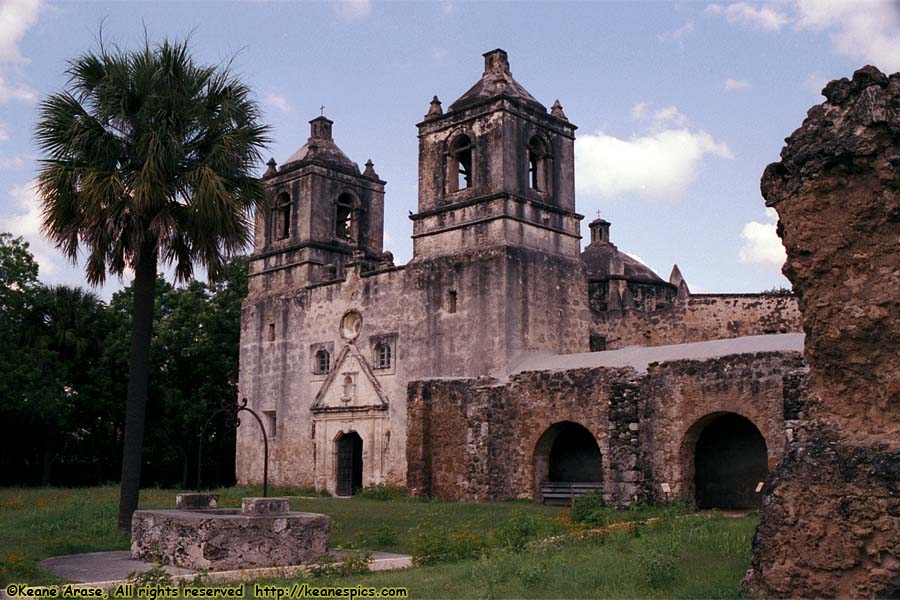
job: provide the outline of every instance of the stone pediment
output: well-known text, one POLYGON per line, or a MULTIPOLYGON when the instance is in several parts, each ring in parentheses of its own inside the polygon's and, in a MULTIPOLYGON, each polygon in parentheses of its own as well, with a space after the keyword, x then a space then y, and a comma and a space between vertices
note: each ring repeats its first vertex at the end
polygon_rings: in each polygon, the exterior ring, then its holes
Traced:
POLYGON ((386 411, 388 407, 387 398, 382 389, 370 366, 353 342, 346 344, 338 356, 333 367, 316 395, 311 412, 353 412, 386 411))

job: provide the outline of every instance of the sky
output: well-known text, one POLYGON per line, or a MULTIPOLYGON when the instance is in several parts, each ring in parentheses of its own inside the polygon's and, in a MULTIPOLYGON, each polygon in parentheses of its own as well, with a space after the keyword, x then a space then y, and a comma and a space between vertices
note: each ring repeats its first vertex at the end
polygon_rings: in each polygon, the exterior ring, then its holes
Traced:
MULTIPOLYGON (((484 52, 499 47, 508 51, 513 76, 548 108, 558 98, 576 130, 576 209, 585 216, 581 234, 588 239, 587 223, 599 214, 612 223, 611 241, 667 278, 676 262, 693 292, 753 292, 789 284, 780 272, 785 253, 775 232, 776 214, 764 206, 758 183, 766 164, 778 160, 784 138, 801 125, 807 110, 824 99, 820 93, 825 84, 870 63, 889 74, 900 70, 900 6, 897 2, 798 0, 722 3, 698 2, 395 2, 364 0, 337 2, 49 2, 45 0, 0 0, 0 230, 26 238, 39 263, 42 282, 84 286, 83 264, 71 265, 40 233, 40 211, 32 183, 40 157, 32 136, 40 99, 65 88, 67 61, 96 46, 100 37, 127 49, 139 47, 146 32, 152 42, 189 37, 193 53, 201 63, 227 64, 253 89, 274 138, 266 154, 282 162, 307 141, 310 120, 323 111, 334 123, 335 142, 360 166, 371 157, 381 178, 386 180, 385 246, 400 265, 410 259, 412 226, 407 213, 417 211, 417 129, 435 93, 447 107, 481 77, 484 52)), ((105 298, 126 283, 112 278, 98 293, 105 298)))

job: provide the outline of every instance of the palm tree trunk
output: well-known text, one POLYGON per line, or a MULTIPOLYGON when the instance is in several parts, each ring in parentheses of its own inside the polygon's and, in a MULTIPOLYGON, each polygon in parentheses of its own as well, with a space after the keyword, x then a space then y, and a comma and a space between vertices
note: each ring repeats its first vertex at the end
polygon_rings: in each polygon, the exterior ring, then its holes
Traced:
POLYGON ((145 248, 141 251, 141 258, 136 266, 133 287, 133 308, 124 440, 118 521, 119 534, 130 534, 132 515, 138 505, 140 486, 145 418, 149 382, 150 354, 154 309, 157 262, 156 252, 145 248))

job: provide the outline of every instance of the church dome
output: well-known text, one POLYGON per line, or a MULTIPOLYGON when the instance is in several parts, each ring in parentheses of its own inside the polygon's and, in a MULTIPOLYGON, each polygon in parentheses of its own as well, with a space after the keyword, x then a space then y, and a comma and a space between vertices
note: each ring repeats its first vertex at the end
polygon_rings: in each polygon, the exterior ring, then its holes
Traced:
POLYGON ((485 62, 485 69, 481 79, 458 99, 450 105, 449 111, 456 111, 492 98, 502 96, 513 98, 542 111, 546 113, 546 108, 539 102, 522 86, 513 78, 510 71, 507 53, 501 49, 497 49, 484 54, 485 62))
POLYGON ((662 279, 649 267, 638 260, 618 250, 616 246, 609 241, 609 222, 599 218, 589 224, 591 232, 591 242, 580 255, 586 267, 589 281, 603 281, 611 279, 623 279, 628 282, 638 283, 648 285, 658 285, 669 286, 670 284, 662 279))
POLYGON ((284 162, 284 168, 289 166, 293 163, 299 163, 305 161, 316 161, 338 169, 352 172, 352 174, 359 175, 360 171, 359 166, 348 157, 334 142, 332 136, 332 121, 322 115, 310 121, 311 131, 308 141, 284 162))

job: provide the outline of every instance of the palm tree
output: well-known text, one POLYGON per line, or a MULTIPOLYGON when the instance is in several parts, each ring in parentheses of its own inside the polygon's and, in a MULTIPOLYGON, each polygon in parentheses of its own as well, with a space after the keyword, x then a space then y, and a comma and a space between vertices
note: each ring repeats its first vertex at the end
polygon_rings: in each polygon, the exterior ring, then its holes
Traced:
POLYGON ((81 246, 86 252, 85 270, 89 284, 102 284, 108 272, 120 277, 133 270, 133 303, 124 443, 118 524, 119 532, 130 532, 131 517, 138 504, 156 274, 159 262, 173 266, 177 281, 189 280, 197 263, 215 280, 229 257, 242 251, 250 240, 252 214, 264 201, 263 186, 253 175, 268 139, 269 127, 259 123, 260 111, 248 88, 227 67, 201 66, 193 61, 186 41, 152 46, 147 40, 137 52, 101 47, 69 61, 67 88, 41 102, 35 139, 44 155, 38 177, 44 232, 75 263, 81 246))

